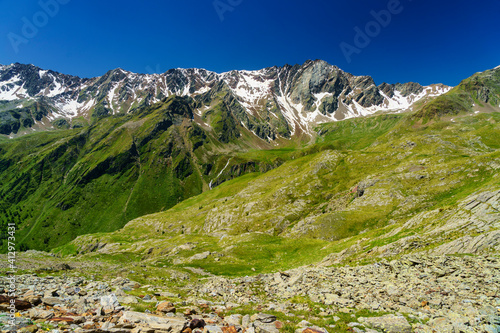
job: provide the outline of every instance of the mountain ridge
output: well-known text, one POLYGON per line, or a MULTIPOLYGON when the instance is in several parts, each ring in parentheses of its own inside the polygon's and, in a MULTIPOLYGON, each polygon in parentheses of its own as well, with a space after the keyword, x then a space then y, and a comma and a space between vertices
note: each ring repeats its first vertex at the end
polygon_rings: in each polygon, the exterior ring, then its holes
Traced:
POLYGON ((20 129, 45 129, 57 127, 61 122, 73 127, 74 119, 79 119, 76 125, 80 126, 82 118, 88 122, 97 117, 133 112, 145 106, 151 105, 170 95, 188 96, 194 99, 196 112, 201 117, 216 95, 231 99, 230 113, 234 115, 239 126, 244 127, 263 140, 272 141, 279 137, 287 138, 304 134, 311 136, 312 127, 319 123, 344 119, 371 114, 379 111, 400 112, 410 109, 414 103, 426 98, 440 95, 452 88, 439 84, 423 87, 417 83, 393 84, 382 83, 378 87, 370 76, 355 76, 321 60, 310 60, 301 65, 274 66, 255 71, 237 70, 219 73, 201 69, 171 69, 161 74, 137 74, 118 68, 94 78, 82 78, 41 69, 32 65, 15 64, 2 67, 0 75, 0 98, 6 106, 0 109, 3 114, 0 133, 6 135, 16 134, 20 129), (37 116, 18 114, 18 109, 31 106, 34 101, 39 102, 41 111, 37 116))

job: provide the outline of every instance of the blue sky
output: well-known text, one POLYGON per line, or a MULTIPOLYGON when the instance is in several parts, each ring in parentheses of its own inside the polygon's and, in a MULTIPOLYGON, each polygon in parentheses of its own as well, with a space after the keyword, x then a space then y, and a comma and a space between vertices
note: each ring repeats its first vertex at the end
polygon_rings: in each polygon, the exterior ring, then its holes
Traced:
POLYGON ((98 0, 0 0, 0 64, 21 63, 32 63, 40 67, 83 77, 99 76, 111 69, 119 67, 139 73, 163 72, 171 68, 200 67, 219 72, 235 69, 257 69, 277 65, 302 63, 308 59, 322 59, 356 75, 372 75, 378 84, 413 81, 424 84, 439 83, 454 85, 474 73, 500 65, 500 0, 473 1, 377 0, 336 1, 332 0, 285 1, 261 0, 188 0, 180 1, 158 0, 134 1, 98 0), (373 13, 380 16, 378 22, 373 13))

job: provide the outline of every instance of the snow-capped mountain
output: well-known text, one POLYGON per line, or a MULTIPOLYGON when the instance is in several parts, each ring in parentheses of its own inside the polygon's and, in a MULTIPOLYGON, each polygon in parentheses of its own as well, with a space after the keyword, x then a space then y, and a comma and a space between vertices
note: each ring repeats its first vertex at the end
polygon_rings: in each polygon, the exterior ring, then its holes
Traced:
POLYGON ((315 60, 299 65, 267 68, 256 71, 232 71, 220 74, 202 69, 172 69, 162 74, 138 74, 119 69, 112 70, 99 77, 85 79, 38 68, 32 65, 14 64, 0 67, 0 133, 8 135, 27 128, 48 128, 63 121, 74 126, 73 120, 82 117, 86 119, 123 113, 136 112, 171 95, 187 96, 191 98, 196 121, 202 122, 203 115, 218 101, 223 100, 235 121, 264 140, 272 140, 279 136, 285 137, 311 133, 313 126, 319 123, 373 114, 380 111, 402 112, 411 109, 414 103, 427 97, 439 96, 452 88, 439 84, 423 87, 417 83, 391 84, 384 83, 378 86, 370 76, 355 76, 323 61, 315 60))

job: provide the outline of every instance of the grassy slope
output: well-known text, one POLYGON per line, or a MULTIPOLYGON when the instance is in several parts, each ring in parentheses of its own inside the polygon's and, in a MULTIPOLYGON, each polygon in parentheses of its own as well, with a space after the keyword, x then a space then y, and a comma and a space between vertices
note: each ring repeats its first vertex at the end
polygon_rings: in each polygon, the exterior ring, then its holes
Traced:
POLYGON ((456 87, 449 92, 436 98, 422 107, 419 111, 414 114, 414 119, 422 119, 424 123, 438 117, 450 115, 455 115, 471 111, 473 106, 483 107, 489 105, 496 108, 500 106, 500 68, 479 72, 464 80, 456 87))
MULTIPOLYGON (((278 168, 263 174, 253 173, 230 181, 213 190, 187 200, 165 212, 142 217, 131 222, 124 228, 114 233, 81 237, 69 245, 60 249, 64 253, 85 251, 98 241, 108 244, 104 251, 110 256, 134 253, 139 260, 148 260, 157 266, 198 266, 216 274, 233 275, 248 275, 252 266, 258 272, 268 272, 316 262, 329 253, 341 251, 360 241, 369 249, 382 244, 377 239, 405 222, 416 213, 442 207, 451 207, 459 201, 479 189, 498 188, 500 183, 493 165, 499 157, 500 113, 459 117, 455 122, 436 120, 424 125, 409 116, 382 116, 349 120, 344 122, 324 125, 319 128, 323 134, 314 146, 294 151, 260 151, 260 155, 287 154, 291 159, 278 168), (204 251, 216 252, 204 260, 190 261, 188 257, 204 251), (195 249, 179 251, 176 246, 194 242, 195 249), (364 195, 358 198, 357 189, 365 187, 364 195)), ((390 241, 394 241, 407 234, 399 234, 390 241)))
POLYGON ((20 248, 49 249, 68 242, 82 234, 115 231, 133 218, 172 207, 183 200, 208 189, 208 183, 215 178, 226 164, 228 159, 232 158, 228 169, 217 178, 217 183, 250 172, 267 170, 281 164, 282 160, 270 159, 257 153, 239 156, 237 151, 246 151, 249 147, 242 147, 232 142, 223 145, 217 138, 218 134, 205 131, 191 122, 190 106, 181 98, 172 98, 137 113, 121 116, 106 117, 95 121, 91 126, 77 129, 35 133, 12 140, 2 139, 0 143, 0 228, 5 231, 8 222, 17 223, 17 241, 20 248), (236 153, 226 153, 236 148, 236 153))

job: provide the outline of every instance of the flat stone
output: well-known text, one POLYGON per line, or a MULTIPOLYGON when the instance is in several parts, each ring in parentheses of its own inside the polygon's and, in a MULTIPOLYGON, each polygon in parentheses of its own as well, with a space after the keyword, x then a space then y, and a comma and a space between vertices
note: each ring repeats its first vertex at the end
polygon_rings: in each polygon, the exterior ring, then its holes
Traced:
POLYGON ((367 325, 373 328, 382 330, 388 333, 412 333, 412 328, 404 316, 396 316, 391 314, 380 317, 362 317, 358 318, 358 321, 367 325))
POLYGON ((446 318, 442 317, 432 319, 426 324, 439 332, 446 333, 452 333, 454 332, 454 328, 451 322, 446 318))
POLYGON ((206 252, 196 254, 191 257, 190 256, 190 260, 202 260, 207 259, 210 255, 211 253, 208 251, 206 252))
POLYGON ((220 327, 218 326, 212 325, 208 325, 204 327, 203 333, 224 333, 220 327))
POLYGON ((30 296, 25 296, 25 301, 27 301, 33 305, 40 305, 38 304, 42 303, 41 298, 39 296, 29 295, 30 296))
POLYGON ((38 326, 36 325, 31 325, 22 328, 17 331, 20 333, 34 333, 38 331, 38 326))
POLYGON ((271 323, 277 320, 276 316, 268 314, 260 313, 259 313, 251 316, 250 320, 253 321, 258 321, 262 323, 271 323))
POLYGON ((236 333, 238 332, 235 326, 225 326, 221 327, 221 329, 223 332, 224 333, 236 333))
POLYGON ((323 328, 316 326, 311 326, 313 327, 308 327, 300 332, 303 333, 328 333, 328 331, 324 328, 323 328))
POLYGON ((139 323, 147 326, 154 329, 161 330, 165 330, 169 332, 181 332, 185 326, 186 328, 188 323, 185 319, 174 317, 167 317, 138 312, 130 311, 124 311, 122 317, 120 318, 119 323, 139 323))
POLYGON ((248 328, 250 326, 250 322, 251 320, 249 315, 247 314, 242 317, 241 326, 244 328, 248 328))
POLYGON ((138 303, 138 301, 136 297, 132 296, 118 296, 117 299, 120 304, 134 304, 138 303))
POLYGON ((254 324, 256 333, 279 333, 279 331, 274 324, 275 323, 264 323, 259 321, 255 321, 254 324))
POLYGON ((52 318, 51 318, 47 321, 54 322, 58 322, 73 323, 74 321, 74 319, 69 317, 54 317, 52 318))
POLYGON ((181 297, 179 296, 181 295, 170 292, 161 292, 160 291, 159 296, 164 297, 172 298, 176 298, 181 297))
POLYGON ((228 316, 224 318, 224 321, 230 326, 232 325, 237 326, 241 325, 242 317, 242 315, 238 314, 234 314, 229 316, 228 316))
POLYGON ((41 300, 44 305, 53 306, 57 305, 58 304, 62 304, 63 302, 60 298, 52 297, 45 297, 41 299, 41 300))

